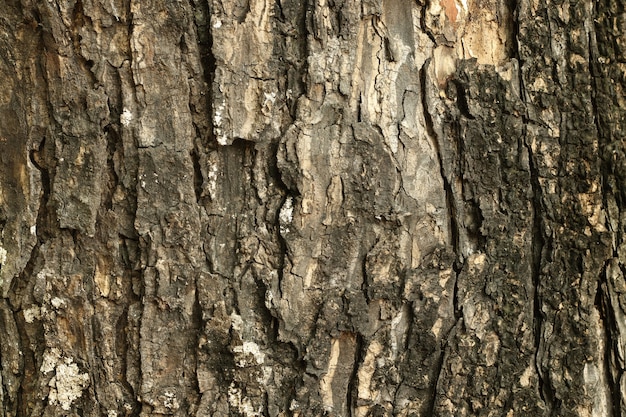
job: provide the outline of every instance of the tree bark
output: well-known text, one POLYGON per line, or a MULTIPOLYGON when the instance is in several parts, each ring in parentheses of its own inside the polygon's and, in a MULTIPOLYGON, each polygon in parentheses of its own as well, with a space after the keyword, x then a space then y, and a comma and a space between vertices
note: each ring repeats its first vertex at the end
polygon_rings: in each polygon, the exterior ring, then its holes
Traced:
POLYGON ((626 13, 624 0, 572 1, 556 0, 178 0, 6 0, 0 12, 0 378, 1 416, 479 416, 626 416, 626 242, 626 94, 626 13))

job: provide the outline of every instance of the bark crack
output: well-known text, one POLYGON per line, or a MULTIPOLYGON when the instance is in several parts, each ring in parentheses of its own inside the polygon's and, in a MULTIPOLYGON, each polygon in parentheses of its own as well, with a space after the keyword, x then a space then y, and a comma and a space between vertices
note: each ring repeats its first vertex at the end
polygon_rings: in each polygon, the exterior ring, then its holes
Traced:
POLYGON ((609 289, 607 281, 607 269, 611 260, 608 260, 603 267, 599 276, 595 300, 594 304, 600 315, 600 319, 604 324, 604 342, 605 346, 603 362, 608 379, 611 398, 613 417, 621 417, 621 378, 623 370, 617 369, 615 375, 612 371, 611 363, 612 359, 611 355, 615 353, 616 343, 613 342, 612 334, 619 334, 615 314, 611 314, 613 307, 610 300, 609 289))
POLYGON ((443 189, 445 196, 446 207, 448 212, 450 240, 454 253, 458 255, 459 247, 459 232, 457 220, 452 187, 446 174, 440 147, 439 139, 434 127, 434 123, 428 109, 427 88, 427 70, 431 60, 429 58, 419 70, 420 83, 421 83, 420 89, 423 112, 426 128, 427 136, 430 138, 436 153, 438 163, 443 184, 443 189))
MULTIPOLYGON (((597 100, 597 96, 599 72, 597 69, 597 63, 599 58, 599 54, 597 46, 596 34, 592 24, 587 24, 584 26, 591 26, 586 28, 588 39, 588 53, 589 55, 588 59, 589 67, 588 69, 592 87, 590 92, 591 100, 590 100, 593 111, 593 120, 599 140, 604 138, 601 124, 599 118, 600 113, 597 100)), ((595 18, 595 10, 592 13, 592 18, 595 18)), ((593 3, 591 7, 595 9, 593 3)))
MULTIPOLYGON (((438 391, 438 387, 441 377, 445 360, 446 359, 445 352, 441 352, 440 356, 437 361, 436 365, 434 383, 432 387, 431 386, 432 392, 429 399, 428 413, 425 415, 432 416, 436 415, 435 411, 436 407, 436 403, 438 391)), ((446 336, 449 337, 451 332, 446 336)))
MULTIPOLYGON (((429 58, 419 70, 421 101, 427 135, 430 139, 436 154, 442 180, 449 227, 449 239, 454 255, 454 261, 452 266, 454 274, 454 281, 452 299, 454 319, 456 323, 442 340, 443 347, 435 371, 434 383, 428 405, 429 415, 434 415, 437 403, 438 387, 446 360, 445 347, 455 332, 456 327, 463 317, 462 307, 459 302, 459 277, 463 268, 462 257, 460 250, 460 234, 457 208, 454 197, 454 191, 445 167, 442 153, 440 139, 435 129, 435 125, 429 110, 427 90, 427 71, 430 64, 429 58)), ((460 152, 456 153, 459 158, 460 152)))
POLYGON ((554 407, 554 393, 550 383, 544 379, 540 363, 540 352, 543 348, 542 339, 542 332, 544 317, 541 307, 542 302, 540 289, 541 283, 541 266, 543 249, 545 245, 545 240, 543 236, 543 229, 542 220, 540 216, 541 198, 541 189, 539 179, 539 174, 534 159, 534 155, 530 145, 527 142, 527 132, 526 125, 524 122, 523 133, 523 140, 528 152, 529 156, 530 177, 533 196, 532 203, 532 210, 533 222, 531 244, 532 255, 531 270, 533 291, 532 294, 532 314, 534 334, 535 350, 535 367, 538 375, 539 393, 540 397, 549 409, 551 414, 554 407))
POLYGON ((364 356, 364 347, 363 336, 357 332, 355 334, 356 341, 355 352, 355 359, 353 369, 348 381, 346 405, 347 403, 347 417, 353 417, 355 409, 358 405, 358 371, 363 362, 364 356))
MULTIPOLYGON (((532 256, 531 266, 532 286, 532 317, 534 333, 535 352, 534 363, 538 378, 538 390, 540 397, 548 409, 551 416, 555 412, 556 400, 555 393, 550 381, 545 378, 540 362, 540 353, 544 348, 542 341, 542 329, 545 315, 542 310, 542 301, 540 289, 541 285, 541 268, 543 251, 546 243, 543 233, 543 223, 540 215, 541 209, 542 194, 541 185, 539 180, 540 176, 536 163, 534 154, 531 146, 528 142, 527 131, 528 115, 523 116, 522 138, 523 144, 526 148, 528 153, 530 181, 532 192, 532 214, 533 220, 531 244, 532 256)), ((522 76, 520 74, 520 89, 524 106, 526 106, 524 99, 525 93, 522 76)))
POLYGON ((455 261, 453 267, 455 274, 454 292, 452 298, 453 302, 454 316, 457 321, 461 318, 462 312, 458 302, 458 281, 459 275, 462 269, 462 264, 457 262, 464 258, 460 252, 460 237, 459 224, 457 218, 457 208, 454 199, 454 195, 452 185, 446 173, 440 145, 439 137, 435 130, 434 123, 428 108, 427 87, 427 70, 430 63, 430 59, 428 59, 419 71, 421 100, 427 135, 431 139, 436 155, 440 170, 440 175, 442 180, 448 219, 449 221, 449 237, 453 252, 455 256, 455 261))
POLYGON ((544 316, 541 307, 542 302, 540 290, 541 280, 541 266, 543 250, 545 245, 542 220, 540 212, 542 194, 539 173, 532 148, 528 141, 528 131, 527 126, 530 121, 528 113, 527 103, 519 36, 520 32, 519 23, 520 3, 516 0, 512 0, 511 5, 513 12, 513 55, 518 64, 518 77, 520 97, 524 110, 522 117, 522 145, 526 148, 528 155, 530 182, 532 194, 532 226, 531 249, 532 253, 531 264, 531 271, 532 293, 529 298, 532 305, 532 313, 534 348, 534 365, 538 380, 538 394, 548 410, 549 416, 555 412, 555 393, 549 381, 544 378, 540 361, 540 352, 543 348, 542 339, 542 331, 544 316))
POLYGON ((421 28, 433 43, 435 48, 438 45, 437 41, 435 36, 433 32, 427 24, 426 20, 427 20, 426 16, 428 11, 428 8, 431 2, 427 0, 421 5, 420 16, 420 22, 421 28))
POLYGON ((193 149, 190 153, 190 158, 192 162, 193 166, 193 176, 194 190, 196 199, 196 203, 200 206, 202 206, 203 194, 203 189, 204 179, 202 173, 200 162, 200 157, 197 150, 193 149))
POLYGON ((287 243, 280 231, 280 210, 292 193, 288 186, 284 182, 282 178, 278 164, 279 143, 272 143, 270 153, 273 156, 268 168, 269 174, 275 182, 278 189, 283 195, 274 215, 274 228, 280 250, 278 257, 279 258, 277 267, 278 283, 277 287, 280 292, 278 296, 282 299, 282 293, 281 289, 286 259, 289 256, 288 251, 287 243))
MULTIPOLYGON (((604 326, 604 343, 605 349, 603 363, 608 380, 613 416, 618 417, 622 416, 621 397, 621 378, 623 374, 622 366, 612 362, 612 358, 619 358, 618 345, 619 336, 618 319, 613 311, 614 307, 619 310, 620 306, 612 306, 609 285, 607 281, 607 270, 611 260, 609 259, 604 265, 598 278, 598 286, 595 301, 595 305, 604 326)), ((587 32, 589 73, 591 86, 590 101, 593 112, 593 121, 601 148, 602 144, 611 141, 604 134, 600 117, 600 110, 597 97, 597 92, 600 87, 601 71, 598 66, 600 59, 595 28, 594 24, 597 14, 595 3, 591 3, 591 22, 585 20, 585 28, 587 32)), ((602 184, 602 209, 608 216, 610 212, 607 200, 607 195, 611 195, 609 173, 606 169, 601 168, 602 184)), ((613 256, 617 257, 616 248, 613 247, 613 256)))

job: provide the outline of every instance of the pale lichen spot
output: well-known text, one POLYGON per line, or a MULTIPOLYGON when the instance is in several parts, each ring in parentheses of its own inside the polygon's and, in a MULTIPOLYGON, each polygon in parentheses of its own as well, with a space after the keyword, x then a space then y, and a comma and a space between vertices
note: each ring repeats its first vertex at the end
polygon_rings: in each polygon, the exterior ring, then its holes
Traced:
POLYGON ((69 411, 74 401, 82 396, 82 391, 88 387, 90 379, 88 373, 81 373, 78 366, 72 359, 66 357, 60 363, 56 363, 54 368, 55 374, 47 385, 51 388, 48 395, 48 403, 58 405, 65 411, 69 411))
POLYGON ((43 356, 42 363, 40 367, 40 372, 45 374, 54 370, 56 365, 59 361, 61 356, 61 351, 57 348, 52 348, 45 351, 43 356))
POLYGON ((163 403, 164 407, 170 410, 177 410, 180 408, 180 404, 174 392, 170 391, 165 391, 164 395, 160 397, 160 399, 163 403))
POLYGON ((233 409, 237 411, 245 417, 256 417, 261 416, 261 408, 255 410, 252 404, 251 400, 243 395, 241 389, 236 386, 233 381, 228 388, 228 400, 229 404, 233 409))
POLYGON ((212 196, 214 196, 217 191, 217 187, 218 173, 219 171, 217 165, 213 164, 211 164, 208 169, 207 175, 208 183, 208 188, 211 195, 212 196))
POLYGON ((283 234, 288 233, 289 231, 288 225, 292 223, 293 219, 293 197, 287 197, 281 208, 279 212, 279 216, 280 232, 283 234))
POLYGON ((223 134, 219 136, 218 136, 217 140, 220 145, 225 146, 229 144, 229 141, 227 135, 223 134))
POLYGON ((129 126, 134 117, 133 116, 129 109, 125 108, 124 108, 122 113, 120 116, 120 123, 125 127, 129 126))
POLYGON ((486 254, 482 253, 474 253, 469 256, 468 261, 470 273, 481 273, 484 269, 486 261, 486 254))
POLYGON ((66 307, 66 301, 58 297, 53 297, 50 302, 51 302, 52 306, 57 309, 66 307))
POLYGON ((245 341, 241 346, 235 346, 232 351, 239 356, 237 363, 237 366, 241 367, 245 367, 250 365, 261 364, 265 363, 265 355, 260 349, 259 345, 254 342, 249 341, 245 341), (246 359, 250 356, 254 358, 255 363, 251 363, 246 359))
POLYGON ((39 320, 41 317, 41 311, 39 306, 35 305, 31 307, 23 310, 23 314, 25 322, 30 324, 34 322, 35 320, 39 320))

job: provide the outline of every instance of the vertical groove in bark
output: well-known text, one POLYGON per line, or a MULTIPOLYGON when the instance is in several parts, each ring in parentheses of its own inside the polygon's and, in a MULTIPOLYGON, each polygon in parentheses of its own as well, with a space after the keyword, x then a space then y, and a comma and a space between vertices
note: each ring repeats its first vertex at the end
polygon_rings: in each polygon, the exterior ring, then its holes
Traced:
POLYGON ((624 10, 625 5, 623 1, 602 1, 595 4, 593 24, 590 30, 593 36, 590 41, 590 71, 593 75, 594 95, 593 93, 594 119, 600 138, 599 150, 602 160, 602 177, 603 207, 607 220, 607 226, 612 236, 611 242, 612 258, 606 263, 602 273, 602 304, 607 325, 607 351, 610 380, 612 381, 613 407, 615 416, 623 415, 626 411, 623 348, 624 344, 623 313, 623 303, 619 300, 624 280, 623 268, 624 260, 624 227, 623 214, 624 194, 623 190, 624 178, 623 162, 624 148, 623 133, 624 129, 622 121, 624 116, 623 103, 624 81, 623 72, 620 67, 625 55, 621 41, 625 32, 623 25, 617 22, 622 18, 619 12, 624 10))
POLYGON ((619 337, 617 331, 618 327, 617 320, 612 311, 609 288, 610 287, 607 281, 607 277, 610 272, 610 259, 601 272, 601 276, 598 282, 598 292, 596 298, 596 304, 605 323, 605 328, 604 341, 606 348, 604 354, 604 361, 605 371, 609 377, 608 383, 611 395, 612 411, 612 416, 618 417, 622 416, 621 407, 620 372, 615 372, 618 365, 613 357, 618 343, 614 338, 615 336, 619 337))
POLYGON ((542 341, 541 333, 543 318, 542 305, 539 288, 541 284, 541 261, 545 243, 544 230, 541 219, 541 185, 539 179, 539 173, 536 166, 536 157, 533 153, 532 147, 528 139, 528 129, 529 117, 523 71, 519 67, 523 61, 520 52, 520 24, 521 2, 514 0, 510 9, 514 12, 513 22, 513 55, 517 61, 518 69, 518 82, 521 100, 524 106, 522 117, 523 124, 522 129, 522 145, 526 150, 526 163, 529 170, 532 193, 532 220, 533 218, 531 245, 532 256, 531 265, 532 276, 530 289, 532 309, 533 335, 535 355, 533 359, 534 367, 538 380, 537 391, 549 414, 553 407, 554 395, 549 384, 544 381, 543 373, 540 367, 538 357, 542 347, 542 341))
MULTIPOLYGON (((595 304, 603 324, 604 334, 604 371, 608 380, 608 389, 610 393, 611 408, 610 412, 613 417, 621 417, 622 413, 621 376, 621 372, 617 371, 617 364, 613 356, 619 342, 613 339, 619 336, 617 321, 619 320, 611 310, 611 304, 608 280, 610 260, 607 260, 601 269, 598 281, 595 304)), ((598 97, 602 88, 602 83, 598 81, 602 76, 602 72, 598 67, 601 57, 598 49, 596 27, 599 15, 596 5, 592 2, 591 9, 591 24, 586 29, 588 33, 589 61, 588 71, 592 78, 591 83, 591 102, 593 113, 593 120, 599 140, 599 147, 603 148, 610 139, 606 134, 601 118, 598 97)), ((601 165, 600 170, 601 175, 602 205, 603 212, 605 216, 610 214, 607 202, 607 193, 611 191, 606 187, 609 180, 602 154, 600 154, 601 165)), ((613 257, 616 258, 615 247, 612 247, 613 257)))
POLYGON ((543 229, 541 219, 541 190, 538 172, 535 166, 535 157, 530 146, 526 140, 526 132, 524 131, 524 141, 527 149, 533 194, 532 264, 532 289, 533 323, 535 350, 536 354, 534 360, 538 378, 538 387, 539 393, 547 408, 549 415, 553 409, 554 395, 551 389, 551 385, 544 381, 543 371, 539 368, 537 356, 543 349, 541 331, 543 321, 542 302, 540 295, 541 278, 541 262, 545 241, 544 243, 543 229))
MULTIPOLYGON (((459 250, 459 231, 458 222, 452 188, 450 184, 450 180, 446 171, 446 167, 442 158, 440 141, 439 137, 435 131, 433 120, 429 110, 428 99, 428 80, 427 73, 430 62, 428 59, 420 70, 421 103, 423 110, 426 131, 435 149, 436 156, 443 185, 443 191, 445 198, 449 235, 449 240, 454 258, 454 263, 453 267, 454 273, 453 292, 451 297, 455 322, 455 326, 460 324, 461 313, 458 303, 458 279, 459 273, 457 261, 461 258, 459 250)), ((440 352, 436 362, 431 394, 425 407, 426 415, 435 415, 440 379, 445 361, 445 356, 440 352)), ((446 348, 448 338, 451 334, 449 333, 442 339, 444 344, 441 348, 446 348)), ((428 7, 424 6, 424 10, 428 7)))

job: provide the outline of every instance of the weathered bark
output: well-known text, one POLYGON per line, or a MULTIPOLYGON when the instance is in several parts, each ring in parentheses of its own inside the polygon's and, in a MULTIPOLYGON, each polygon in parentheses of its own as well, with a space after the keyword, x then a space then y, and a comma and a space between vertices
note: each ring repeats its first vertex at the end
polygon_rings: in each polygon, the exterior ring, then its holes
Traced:
POLYGON ((626 416, 626 245, 623 238, 626 225, 626 3, 622 0, 586 1, 326 0, 9 0, 0 8, 0 264, 0 322, 1 408, 4 416, 441 416, 626 416))

